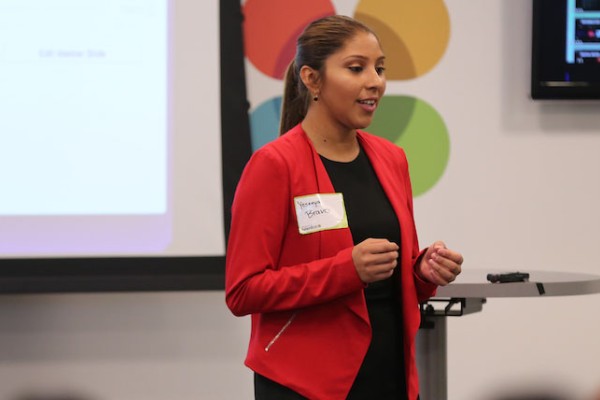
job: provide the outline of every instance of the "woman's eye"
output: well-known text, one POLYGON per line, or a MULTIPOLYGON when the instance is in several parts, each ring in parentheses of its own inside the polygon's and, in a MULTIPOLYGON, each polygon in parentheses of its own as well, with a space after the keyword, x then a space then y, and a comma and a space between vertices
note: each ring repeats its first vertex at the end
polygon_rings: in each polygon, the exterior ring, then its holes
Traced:
POLYGON ((385 71, 385 67, 381 66, 376 68, 376 72, 380 75, 382 75, 385 71))
POLYGON ((359 66, 352 66, 348 67, 350 71, 357 73, 362 71, 363 69, 363 67, 359 66))

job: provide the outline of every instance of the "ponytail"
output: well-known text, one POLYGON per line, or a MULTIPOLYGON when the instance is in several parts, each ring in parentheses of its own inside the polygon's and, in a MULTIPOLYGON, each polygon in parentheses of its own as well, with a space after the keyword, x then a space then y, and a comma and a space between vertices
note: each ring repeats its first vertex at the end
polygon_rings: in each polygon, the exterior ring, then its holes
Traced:
POLYGON ((306 114, 308 103, 308 92, 306 88, 299 78, 299 72, 294 58, 287 69, 284 81, 284 90, 281 111, 279 134, 282 135, 302 121, 306 114))

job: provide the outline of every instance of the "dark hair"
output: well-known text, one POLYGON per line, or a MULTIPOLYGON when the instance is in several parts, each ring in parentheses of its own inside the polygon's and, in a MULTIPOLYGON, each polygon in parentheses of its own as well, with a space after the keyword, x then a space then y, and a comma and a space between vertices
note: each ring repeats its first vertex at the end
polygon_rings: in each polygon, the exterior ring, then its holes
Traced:
POLYGON ((315 20, 306 27, 296 42, 296 55, 288 67, 285 75, 280 127, 280 135, 284 133, 302 121, 306 114, 311 96, 299 76, 301 67, 306 65, 322 73, 326 59, 345 45, 346 41, 353 37, 359 32, 367 32, 376 36, 374 32, 364 24, 350 17, 339 15, 335 15, 315 20))

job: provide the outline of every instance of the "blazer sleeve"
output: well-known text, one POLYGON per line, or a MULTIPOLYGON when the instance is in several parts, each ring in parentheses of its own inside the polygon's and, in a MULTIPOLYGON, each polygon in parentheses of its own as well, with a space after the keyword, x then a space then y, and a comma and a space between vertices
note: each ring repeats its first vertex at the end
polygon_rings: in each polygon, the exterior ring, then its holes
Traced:
MULTIPOLYGON (((342 250, 332 257, 290 265, 278 265, 285 241, 285 236, 290 219, 291 198, 292 194, 289 167, 282 155, 269 148, 264 148, 255 153, 245 168, 237 188, 232 208, 232 219, 226 258, 226 280, 225 284, 226 302, 232 313, 239 316, 247 314, 289 310, 321 304, 363 289, 364 285, 356 272, 352 258, 352 247, 342 250)), ((309 249, 293 248, 285 251, 296 251, 300 255, 309 249)))
POLYGON ((418 301, 421 302, 425 301, 436 294, 437 285, 424 280, 419 277, 416 271, 416 267, 425 253, 426 249, 420 250, 419 248, 417 232, 414 220, 413 201, 412 189, 408 167, 407 159, 403 149, 399 148, 403 162, 402 172, 404 176, 405 188, 407 195, 407 205, 409 209, 412 223, 410 229, 414 238, 411 258, 412 262, 413 274, 418 301))

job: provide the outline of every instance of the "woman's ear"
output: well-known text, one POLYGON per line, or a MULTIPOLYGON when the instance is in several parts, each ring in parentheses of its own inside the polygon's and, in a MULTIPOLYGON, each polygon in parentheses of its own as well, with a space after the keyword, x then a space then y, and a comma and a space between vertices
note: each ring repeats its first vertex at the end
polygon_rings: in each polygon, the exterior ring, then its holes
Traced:
POLYGON ((310 93, 314 96, 319 93, 320 89, 321 83, 320 75, 318 71, 308 66, 305 65, 300 68, 300 78, 310 93))

